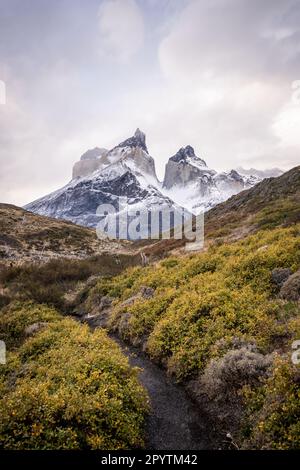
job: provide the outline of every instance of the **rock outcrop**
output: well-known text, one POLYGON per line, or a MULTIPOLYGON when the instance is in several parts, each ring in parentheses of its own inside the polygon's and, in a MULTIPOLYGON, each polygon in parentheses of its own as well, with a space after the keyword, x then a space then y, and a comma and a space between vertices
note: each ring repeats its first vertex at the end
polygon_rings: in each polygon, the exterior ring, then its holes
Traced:
POLYGON ((105 167, 109 162, 106 157, 108 152, 107 149, 95 147, 95 148, 89 150, 82 155, 79 161, 74 164, 72 175, 72 179, 83 177, 87 176, 91 174, 95 171, 105 167))

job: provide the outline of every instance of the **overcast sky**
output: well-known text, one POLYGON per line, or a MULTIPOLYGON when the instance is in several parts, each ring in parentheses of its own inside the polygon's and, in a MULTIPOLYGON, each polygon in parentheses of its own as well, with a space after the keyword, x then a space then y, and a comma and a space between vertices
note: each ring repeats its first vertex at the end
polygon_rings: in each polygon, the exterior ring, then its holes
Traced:
POLYGON ((0 93, 6 83, 6 104, 0 104, 0 162, 1 166, 0 201, 23 205, 67 183, 70 179, 72 166, 86 150, 96 146, 110 148, 131 135, 138 126, 146 133, 148 149, 156 161, 158 173, 162 178, 165 163, 181 146, 192 145, 200 157, 205 159, 210 167, 221 170, 242 166, 259 168, 278 167, 288 169, 300 163, 300 0, 4 0, 0 0, 0 93))

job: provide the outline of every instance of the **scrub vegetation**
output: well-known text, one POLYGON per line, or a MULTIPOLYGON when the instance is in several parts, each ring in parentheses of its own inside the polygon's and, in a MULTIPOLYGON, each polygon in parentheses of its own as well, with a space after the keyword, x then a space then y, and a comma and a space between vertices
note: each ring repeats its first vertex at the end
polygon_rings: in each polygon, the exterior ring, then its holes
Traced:
POLYGON ((86 303, 87 309, 92 309, 103 296, 113 298, 113 303, 108 322, 108 327, 119 334, 123 339, 143 349, 153 361, 160 364, 179 382, 184 383, 220 428, 232 432, 240 446, 260 448, 299 448, 300 389, 299 384, 299 368, 291 362, 292 342, 300 337, 299 295, 300 239, 300 224, 294 224, 288 227, 267 228, 233 243, 212 244, 206 252, 186 256, 170 257, 148 267, 135 267, 112 279, 101 279, 90 291, 86 303), (145 297, 139 293, 146 288, 153 290, 153 295, 145 297))
POLYGON ((111 340, 102 329, 91 332, 89 328, 61 315, 53 308, 27 301, 13 303, 0 312, 0 334, 6 343, 8 351, 7 364, 1 366, 0 392, 0 448, 9 449, 124 449, 143 447, 143 422, 148 409, 147 394, 137 381, 137 369, 130 367, 127 360, 115 342, 111 340))

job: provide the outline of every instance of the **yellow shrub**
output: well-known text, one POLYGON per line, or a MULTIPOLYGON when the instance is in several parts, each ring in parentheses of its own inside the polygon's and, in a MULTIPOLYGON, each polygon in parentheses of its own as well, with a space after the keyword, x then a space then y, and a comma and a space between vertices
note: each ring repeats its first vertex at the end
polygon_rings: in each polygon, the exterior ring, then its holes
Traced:
POLYGON ((143 446, 143 423, 147 407, 147 396, 137 379, 137 370, 131 368, 117 345, 100 329, 94 332, 70 319, 60 317, 53 309, 32 304, 19 304, 6 312, 8 331, 14 323, 13 333, 20 330, 22 326, 38 319, 47 323, 47 327, 27 339, 13 352, 8 352, 8 363, 4 367, 0 383, 1 396, 0 403, 0 447, 7 449, 125 449, 143 446))

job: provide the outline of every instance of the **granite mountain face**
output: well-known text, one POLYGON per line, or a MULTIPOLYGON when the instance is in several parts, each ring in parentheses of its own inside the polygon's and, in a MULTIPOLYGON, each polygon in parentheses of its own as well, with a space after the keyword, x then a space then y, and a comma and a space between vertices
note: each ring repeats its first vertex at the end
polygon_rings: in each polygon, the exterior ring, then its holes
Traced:
POLYGON ((157 211, 184 208, 191 213, 205 211, 243 190, 251 187, 260 181, 259 176, 249 175, 242 175, 235 170, 220 173, 208 167, 205 161, 196 155, 194 149, 190 146, 181 149, 167 162, 163 183, 158 180, 155 169, 155 163, 147 148, 145 134, 137 128, 135 134, 110 150, 96 147, 84 153, 79 161, 74 164, 72 180, 64 187, 29 204, 24 208, 38 214, 68 220, 80 225, 95 227, 99 221, 99 217, 96 213, 98 206, 102 204, 110 204, 118 210, 118 202, 120 197, 127 198, 128 206, 132 211, 157 211))
POLYGON ((243 176, 234 170, 227 172, 219 173, 213 169, 209 168, 204 160, 196 156, 194 149, 190 145, 179 150, 174 156, 170 158, 166 166, 163 188, 172 200, 185 207, 192 212, 206 211, 217 204, 224 201, 233 195, 256 184, 260 179, 254 176, 243 176))

